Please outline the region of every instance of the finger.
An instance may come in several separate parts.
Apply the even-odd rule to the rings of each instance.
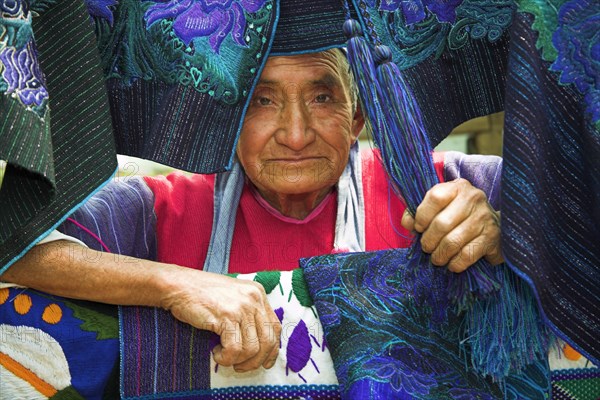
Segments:
[[[461,252],[465,245],[478,239],[481,244],[483,242],[481,236],[483,230],[483,226],[474,221],[474,218],[468,218],[445,235],[431,254],[431,263],[438,266],[444,266],[448,264],[452,258],[456,257]]]
[[[441,243],[442,239],[467,220],[472,212],[473,204],[469,199],[457,195],[445,208],[435,215],[424,232],[421,238],[421,243],[423,251],[431,254]]]
[[[502,254],[501,245],[499,238],[494,242],[490,243],[487,247],[485,253],[484,252],[486,261],[493,265],[498,265],[504,262],[504,258]]]
[[[500,264],[504,262],[504,258],[502,252],[501,242],[500,219],[500,212],[496,211],[488,203],[488,206],[491,211],[491,218],[489,239],[487,242],[487,246],[485,252],[485,259],[492,265],[496,265]]]
[[[269,369],[273,367],[277,361],[279,349],[279,345],[275,346],[274,346],[263,364],[264,369]]]
[[[239,323],[233,323],[229,322],[223,324],[218,333],[220,337],[220,344],[213,349],[213,357],[216,363],[225,366],[231,366],[239,362],[238,359],[243,350],[241,332],[241,328]]]
[[[448,268],[456,272],[463,271],[472,265],[481,258],[485,257],[492,265],[496,265],[504,261],[502,255],[501,249],[500,230],[497,219],[499,218],[486,201],[482,207],[476,207],[466,220],[442,240],[439,247],[443,248],[451,242],[456,243],[465,243],[461,250],[448,261]],[[435,260],[441,262],[446,260]]]
[[[259,344],[260,348],[258,352],[255,356],[248,360],[235,366],[236,371],[245,371],[255,369],[262,365],[266,368],[271,368],[274,364],[278,355],[281,330],[281,324],[270,304],[265,293],[263,296],[262,306],[265,312],[255,314],[256,326],[260,328],[258,330]]]
[[[265,334],[268,342],[272,347],[271,351],[263,364],[263,367],[268,369],[272,367],[275,363],[278,356],[280,346],[281,334],[282,328],[281,323],[277,316],[274,312],[269,302],[266,300],[266,316],[267,318]]]
[[[485,250],[485,246],[479,240],[475,240],[470,242],[463,246],[459,253],[452,258],[448,263],[448,269],[453,272],[459,273],[464,271],[471,266],[481,258],[483,257]]]
[[[261,350],[261,345],[259,336],[257,319],[255,314],[245,314],[243,320],[241,328],[242,328],[242,351],[237,360],[234,366],[241,365],[255,359],[255,357],[260,356]],[[255,369],[256,367],[250,368]],[[243,372],[243,370],[239,372]]]
[[[405,210],[402,217],[401,224],[407,231],[412,232],[414,231],[414,225],[415,221],[414,218],[408,209],[405,209]]]
[[[278,350],[280,346],[281,335],[282,329],[281,322],[273,310],[272,307],[267,299],[265,293],[265,305],[267,330],[264,332],[269,335],[267,337],[269,342],[274,348]]]
[[[236,372],[244,372],[256,369],[265,363],[272,350],[272,343],[269,342],[265,316],[261,313],[258,313],[255,317],[255,322],[253,323],[254,329],[253,333],[255,336],[252,344],[256,346],[256,353],[247,359],[233,366]]]
[[[456,197],[458,189],[455,181],[452,182],[440,183],[431,188],[426,194],[422,202],[417,208],[415,215],[415,219],[414,230],[421,233],[425,231],[435,216],[451,202]]]

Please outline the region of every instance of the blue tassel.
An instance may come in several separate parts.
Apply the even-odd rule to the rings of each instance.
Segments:
[[[362,34],[362,30],[358,21],[351,19],[347,19],[343,26],[343,30],[347,38],[347,54],[352,71],[358,88],[361,101],[362,111],[367,117],[367,122],[373,131],[383,132],[387,132],[387,127],[384,120],[378,117],[382,114],[379,108],[379,101],[376,88],[376,74],[375,66],[369,46]]]
[[[378,90],[381,103],[385,106],[386,111],[383,115],[391,129],[391,136],[382,140],[387,147],[381,149],[384,160],[388,161],[389,172],[394,182],[398,188],[402,188],[402,193],[408,209],[413,215],[429,189],[439,182],[431,155],[432,150],[422,122],[420,111],[413,99],[412,93],[402,76],[397,66],[393,63],[391,50],[386,46],[375,46],[375,61],[379,64],[377,71]],[[413,162],[418,159],[418,163]]]
[[[429,255],[422,251],[418,236],[412,245],[409,266],[413,265],[414,275],[406,277],[408,288],[419,304],[426,304],[431,311],[432,323],[442,323],[446,320],[449,300],[453,302],[456,312],[465,313],[464,340],[460,343],[463,350],[469,349],[474,369],[499,381],[537,359],[545,357],[549,344],[549,333],[542,323],[531,289],[508,268],[503,266],[492,267],[482,259],[462,274],[451,273],[448,280],[440,279],[439,269],[431,267]],[[392,61],[391,51],[385,46],[375,46],[374,57],[357,21],[348,19],[344,25],[344,31],[349,39],[347,44],[349,61],[358,85],[363,111],[366,115],[375,141],[396,191],[400,188],[408,209],[413,215],[428,189],[439,182],[436,174],[431,155],[432,149],[425,131],[418,105],[414,102],[411,90],[404,80],[398,68]]]
[[[460,344],[462,350],[470,350],[472,366],[482,374],[490,376],[497,381],[502,381],[508,374],[517,372],[537,360],[543,360],[547,358],[548,351],[553,341],[553,336],[542,320],[532,289],[507,266],[503,265],[495,267],[495,278],[499,280],[501,288],[497,293],[474,302],[465,314],[464,339]]]
[[[432,151],[422,120],[420,110],[408,85],[404,80],[400,71],[392,59],[392,54],[388,46],[376,46],[375,51],[375,59],[379,64],[377,71],[377,77],[380,101],[387,111],[384,116],[388,122],[391,136],[384,139],[380,139],[383,159],[386,160],[388,170],[397,188],[402,188],[402,194],[409,210],[413,214],[429,189],[439,182],[431,155]],[[461,274],[451,274],[448,296],[457,304],[459,312],[465,310],[475,299],[485,297],[499,289],[499,283],[494,278],[490,265],[484,262],[479,262]]]

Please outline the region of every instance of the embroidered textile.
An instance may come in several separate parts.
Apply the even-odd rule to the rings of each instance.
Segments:
[[[339,1],[305,0],[301,1],[249,0],[212,1],[202,0],[139,1],[135,0],[106,1],[88,0],[87,4],[98,34],[102,63],[107,81],[118,152],[151,159],[186,170],[205,173],[222,171],[232,166],[233,151],[249,96],[267,57],[271,55],[297,54],[344,46],[345,39],[341,29],[345,16]],[[427,112],[425,118],[434,143],[439,142],[455,126],[464,120],[501,110],[508,35],[504,34],[510,24],[514,3],[508,0],[480,3],[473,1],[454,2],[447,6],[426,2],[415,2],[418,16],[412,12],[414,6],[369,1],[369,9],[375,22],[374,29],[393,44],[395,58],[407,71],[408,80],[421,86],[415,93],[417,101]],[[352,15],[358,16],[356,3],[351,8]],[[473,70],[482,71],[481,75],[472,75]]]
[[[552,371],[552,398],[556,400],[594,400],[600,398],[600,369],[596,368],[582,368],[580,369],[568,369]]]
[[[116,388],[117,375],[113,374],[118,362],[118,321],[116,307],[93,303],[70,300],[23,288],[2,288],[0,292],[0,382],[1,397],[8,399],[46,399],[51,398],[82,399],[118,398]]]
[[[434,316],[431,308],[418,306],[416,300],[404,289],[404,280],[414,277],[406,267],[407,250],[398,249],[368,253],[350,253],[315,257],[301,260],[307,284],[324,328],[326,340],[332,354],[343,398],[354,399],[387,399],[506,398],[546,399],[549,392],[549,370],[546,360],[540,360],[526,367],[521,374],[509,374],[504,388],[479,375],[464,361],[468,358],[458,350],[463,316],[452,314],[451,308],[447,307],[445,316]],[[430,283],[440,289],[446,288],[449,271],[437,267]]]
[[[121,322],[122,353],[121,378],[122,398],[127,399],[137,399],[153,397],[167,398],[222,399],[284,399],[300,397],[316,399],[339,399],[337,381],[330,355],[324,340],[322,328],[309,295],[300,269],[285,272],[271,271],[235,276],[239,279],[253,280],[263,285],[270,303],[282,324],[281,347],[275,366],[268,370],[262,368],[246,373],[236,373],[233,368],[216,365],[212,359],[210,351],[218,342],[218,337],[207,331],[201,331],[175,320],[169,312],[160,309],[137,307],[123,307]]]

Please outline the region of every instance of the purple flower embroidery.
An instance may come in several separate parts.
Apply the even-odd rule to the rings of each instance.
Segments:
[[[587,105],[587,111],[591,113],[593,122],[600,121],[600,36],[597,31],[600,24],[600,11],[595,0],[573,0],[560,7],[558,18],[559,25],[553,36],[553,43],[557,50],[558,56],[550,69],[561,73],[559,81],[563,84],[574,84],[580,92],[584,94]]]
[[[456,8],[462,4],[463,0],[425,0],[424,2],[426,6],[431,12],[435,14],[439,22],[443,22],[454,23],[456,20]]]
[[[32,107],[35,106],[41,106],[48,97],[48,93],[44,84],[44,78],[37,61],[35,47],[31,41],[26,46],[19,50],[13,47],[6,47],[0,53],[0,60],[5,68],[2,75],[8,85],[7,94],[16,94],[24,105]]]
[[[211,48],[218,54],[222,43],[229,34],[237,45],[246,46],[244,39],[244,32],[246,25],[246,20],[244,12],[253,13],[261,9],[267,0],[172,0],[156,3],[148,9],[145,15],[147,27],[160,20],[174,18],[173,31],[188,46],[193,39],[200,37],[208,37]]]
[[[117,5],[118,0],[85,0],[86,5],[88,9],[89,14],[94,17],[106,19],[110,24],[112,26],[114,20],[113,13],[110,7]]]

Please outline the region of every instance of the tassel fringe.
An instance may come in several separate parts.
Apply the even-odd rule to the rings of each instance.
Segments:
[[[412,247],[408,269],[414,273],[406,278],[407,289],[414,295],[416,301],[432,309],[432,323],[443,323],[447,318],[446,312],[451,301],[457,313],[465,313],[464,338],[460,345],[463,350],[469,350],[472,365],[479,373],[491,376],[494,380],[501,381],[510,373],[518,372],[526,365],[546,355],[550,340],[549,332],[542,322],[531,289],[506,266],[492,266],[482,259],[465,272],[458,274],[450,273],[448,280],[439,279],[438,269],[431,266],[430,256],[421,250],[420,237],[416,237]],[[410,212],[414,214],[429,188],[439,183],[431,155],[432,149],[422,121],[421,114],[410,89],[392,58],[392,53],[388,47],[379,45],[372,50],[362,33],[361,27],[357,20],[347,19],[343,28],[347,38],[348,58],[358,86],[363,111],[367,117],[376,146],[380,149],[383,161],[396,191],[402,195]]]

